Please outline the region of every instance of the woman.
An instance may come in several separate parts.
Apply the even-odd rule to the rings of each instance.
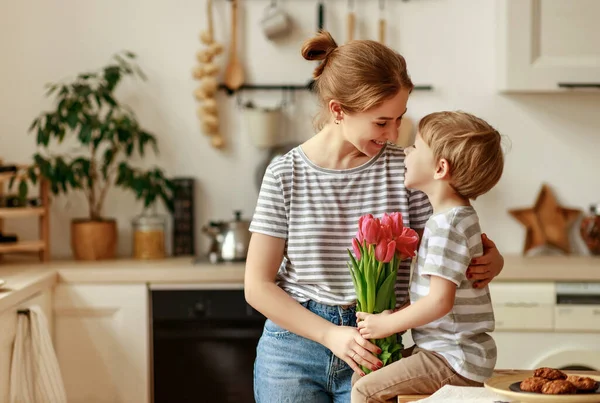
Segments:
[[[263,334],[258,344],[254,375],[255,398],[258,403],[287,402],[317,403],[350,401],[352,371],[362,374],[360,364],[376,370],[382,363],[372,354],[377,352],[377,347],[363,338],[356,329],[354,288],[347,265],[349,248],[360,216],[369,213],[377,217],[384,213],[401,212],[406,225],[420,233],[431,213],[429,201],[423,193],[406,189],[404,185],[404,154],[402,149],[393,145],[413,85],[408,75],[404,58],[394,51],[375,41],[359,40],[338,47],[329,33],[323,31],[303,45],[302,54],[305,59],[323,61],[314,71],[315,89],[323,107],[318,120],[319,133],[270,165],[265,174],[251,226],[252,235],[246,264],[245,291],[247,302],[267,317]],[[468,269],[475,287],[484,286],[502,270],[503,259],[492,242],[483,237],[486,253]],[[400,265],[396,290],[398,305],[406,303],[410,271],[410,260]]]

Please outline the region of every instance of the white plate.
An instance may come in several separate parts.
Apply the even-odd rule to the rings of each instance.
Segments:
[[[533,370],[526,374],[506,375],[495,376],[489,379],[484,383],[484,386],[496,393],[517,401],[524,403],[549,403],[553,402],[560,403],[597,403],[599,400],[599,393],[558,395],[546,395],[539,393],[517,392],[510,390],[510,385],[515,382],[519,382],[528,377],[533,375]],[[600,382],[600,376],[594,375],[587,375],[580,373],[576,373],[573,375],[587,376]],[[563,371],[568,375],[571,374],[567,371]]]

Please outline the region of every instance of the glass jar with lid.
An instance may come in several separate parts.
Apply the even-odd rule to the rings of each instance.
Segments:
[[[132,220],[133,240],[133,257],[136,259],[161,259],[165,258],[165,236],[167,221],[166,217],[161,215],[147,215],[143,214],[136,217]]]
[[[583,219],[580,226],[580,233],[590,253],[594,255],[600,255],[600,202],[590,206],[589,213]]]

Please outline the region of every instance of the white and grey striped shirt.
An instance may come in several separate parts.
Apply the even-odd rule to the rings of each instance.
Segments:
[[[276,283],[300,303],[310,299],[328,305],[344,305],[354,303],[356,296],[347,263],[349,259],[347,251],[358,228],[358,221],[361,216],[370,213],[379,218],[385,213],[401,212],[405,226],[417,229],[423,228],[432,211],[427,196],[420,191],[409,191],[404,185],[404,153],[402,148],[388,144],[373,158],[359,167],[343,170],[324,169],[313,164],[298,146],[272,163],[266,171],[250,227],[250,231],[286,239],[284,258],[277,274]],[[397,303],[401,305],[407,298],[410,273],[410,260],[401,264],[396,287]]]
[[[437,320],[412,330],[412,336],[416,345],[423,349],[441,354],[458,374],[475,381],[483,382],[491,376],[496,362],[497,351],[494,340],[488,333],[493,332],[495,327],[493,310],[488,286],[482,289],[475,289],[466,277],[466,271],[472,258],[483,255],[483,249],[478,215],[472,206],[454,208],[448,211],[434,214],[427,223],[420,245],[415,272],[411,281],[410,292],[411,304],[430,294],[430,276],[438,276],[457,284],[454,306],[448,314]]]

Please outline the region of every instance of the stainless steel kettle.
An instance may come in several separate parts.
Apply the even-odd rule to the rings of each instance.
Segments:
[[[213,263],[225,261],[245,261],[247,256],[248,248],[250,240],[249,221],[243,220],[241,211],[234,211],[235,219],[231,221],[210,221],[209,224],[202,227],[202,232],[211,238],[212,242],[209,248],[208,255],[209,260]]]

